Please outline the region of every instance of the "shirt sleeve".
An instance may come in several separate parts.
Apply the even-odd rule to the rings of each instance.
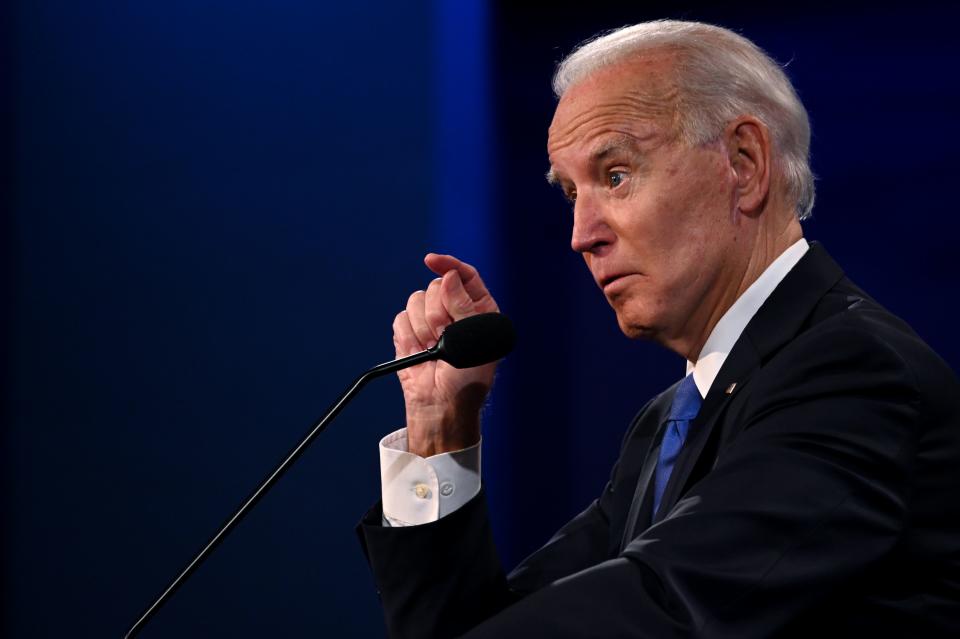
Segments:
[[[408,452],[406,427],[388,435],[381,440],[379,446],[381,469],[382,497],[384,525],[399,527],[423,524],[433,522],[457,510],[479,493],[481,484],[480,475],[480,442],[465,449],[436,455],[426,458]]]

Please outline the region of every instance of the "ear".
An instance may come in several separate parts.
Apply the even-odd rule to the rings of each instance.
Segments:
[[[771,166],[771,144],[769,131],[763,123],[753,116],[742,116],[729,124],[724,131],[730,164],[736,176],[736,196],[737,208],[742,214],[753,217],[758,215],[763,211],[769,194]]]

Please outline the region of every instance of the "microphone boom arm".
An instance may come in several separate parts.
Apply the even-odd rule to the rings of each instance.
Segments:
[[[123,638],[129,639],[137,635],[143,627],[189,577],[206,559],[232,530],[296,461],[315,439],[370,380],[408,367],[439,358],[441,354],[441,344],[432,348],[406,357],[389,361],[378,365],[368,370],[358,377],[352,384],[315,424],[305,436],[249,496],[231,517],[227,519],[220,529],[167,587],[150,607],[143,613]]]

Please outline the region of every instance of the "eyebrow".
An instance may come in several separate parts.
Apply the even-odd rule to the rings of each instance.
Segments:
[[[622,134],[609,138],[595,148],[590,154],[589,158],[591,163],[596,163],[619,151],[638,152],[638,147],[637,140],[632,136]]]
[[[609,156],[622,151],[634,153],[638,152],[638,145],[635,137],[624,134],[609,138],[596,147],[590,154],[589,161],[591,165],[599,163]],[[548,184],[555,186],[560,185],[560,177],[556,172],[552,165],[545,175]]]

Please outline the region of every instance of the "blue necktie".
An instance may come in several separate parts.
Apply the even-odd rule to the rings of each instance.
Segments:
[[[655,517],[660,506],[661,500],[674,466],[687,436],[691,421],[696,417],[702,403],[702,399],[691,373],[680,384],[674,396],[660,448],[659,458],[655,473],[653,513]]]

